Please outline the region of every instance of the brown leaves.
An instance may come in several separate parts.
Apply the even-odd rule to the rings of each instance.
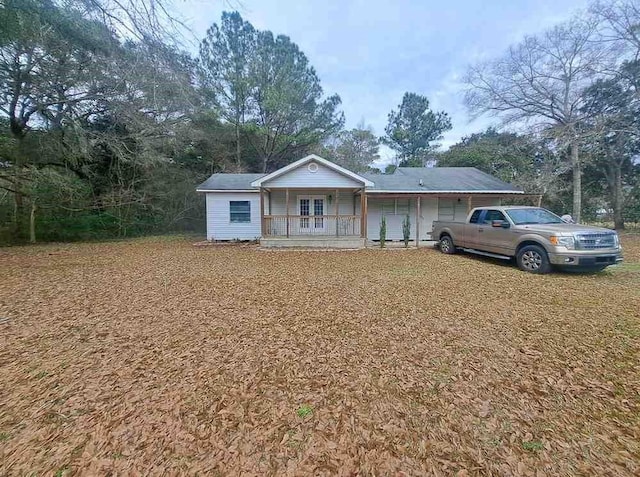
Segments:
[[[249,246],[195,247],[181,240],[144,240],[105,244],[58,245],[0,250],[0,317],[10,318],[0,323],[0,450],[7,475],[73,473],[92,475],[242,474],[295,475],[505,475],[544,476],[582,474],[634,475],[640,460],[640,322],[640,276],[631,268],[590,276],[553,274],[545,277],[527,275],[510,266],[469,256],[445,256],[431,250],[322,252],[265,252]],[[639,237],[623,236],[627,264],[640,261]]]

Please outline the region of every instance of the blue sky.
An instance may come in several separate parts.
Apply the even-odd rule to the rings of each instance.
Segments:
[[[317,71],[326,93],[340,95],[348,129],[363,121],[372,126],[377,135],[383,135],[389,111],[397,107],[405,90],[425,95],[431,100],[432,109],[447,111],[452,116],[453,129],[446,134],[441,144],[445,148],[455,143],[463,136],[479,131],[495,121],[491,118],[479,118],[471,123],[462,101],[462,87],[460,79],[469,64],[501,54],[509,45],[518,42],[525,34],[534,34],[568,18],[575,12],[588,6],[588,0],[426,0],[420,1],[390,0],[280,0],[185,0],[180,6],[183,16],[197,38],[202,38],[211,24],[219,21],[222,11],[236,9],[257,28],[288,35],[306,54]],[[389,162],[391,153],[385,147],[381,163]]]

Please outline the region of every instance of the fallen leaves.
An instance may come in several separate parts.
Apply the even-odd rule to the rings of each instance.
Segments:
[[[624,235],[626,266],[595,275],[527,275],[507,264],[463,255],[447,256],[425,249],[392,253],[376,250],[340,252],[265,252],[249,246],[195,247],[185,241],[148,239],[106,244],[56,245],[0,249],[0,318],[0,373],[0,449],[3,474],[120,475],[212,474],[511,475],[551,476],[576,474],[633,475],[640,471],[640,275],[634,268],[640,261],[640,237]]]

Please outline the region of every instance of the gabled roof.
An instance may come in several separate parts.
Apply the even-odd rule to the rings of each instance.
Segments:
[[[204,182],[198,186],[196,192],[219,191],[258,191],[251,187],[251,182],[264,176],[266,174],[256,173],[217,173],[212,175]]]
[[[260,185],[267,180],[277,177],[309,162],[315,161],[339,173],[363,183],[371,193],[472,193],[523,194],[522,190],[497,178],[472,167],[437,167],[433,168],[413,167],[400,167],[392,174],[375,174],[367,173],[359,175],[315,155],[311,155],[304,158],[267,175],[258,173],[220,173],[214,174],[196,188],[198,192],[216,192],[235,191],[258,192]]]
[[[338,165],[314,154],[312,154],[303,158],[262,177],[253,181],[251,184],[252,187],[261,187],[263,183],[267,182],[285,174],[312,161],[316,162],[340,174],[362,183],[367,187],[373,187],[374,183],[366,178]]]
[[[398,167],[393,174],[363,174],[376,184],[369,192],[381,192],[414,193],[418,192],[431,193],[524,193],[522,190],[497,178],[472,167],[437,167],[433,168],[417,167]]]

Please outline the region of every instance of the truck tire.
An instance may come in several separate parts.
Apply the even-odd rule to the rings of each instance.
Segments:
[[[456,248],[451,237],[447,235],[444,235],[440,240],[440,251],[446,254],[453,254],[456,252]]]
[[[524,271],[532,273],[543,274],[549,273],[551,271],[551,267],[547,253],[541,246],[535,245],[526,245],[519,250],[516,257],[516,261],[519,268]]]

